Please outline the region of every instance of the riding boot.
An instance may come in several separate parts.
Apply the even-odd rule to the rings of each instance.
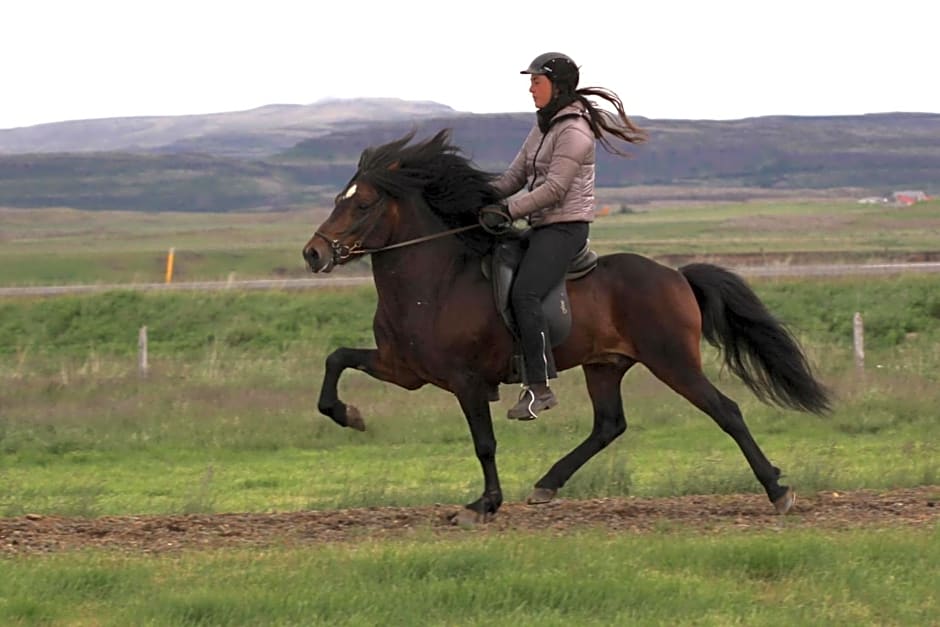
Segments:
[[[547,383],[534,383],[524,388],[516,405],[509,409],[507,415],[508,419],[527,420],[532,420],[538,417],[538,413],[548,410],[557,405],[557,400]]]

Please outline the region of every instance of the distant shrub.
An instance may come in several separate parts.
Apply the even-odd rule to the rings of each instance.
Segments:
[[[794,329],[818,341],[833,344],[844,344],[850,342],[853,334],[853,315],[858,311],[863,317],[866,348],[886,348],[900,344],[913,332],[931,338],[940,338],[940,279],[928,276],[907,276],[886,279],[852,278],[824,281],[792,280],[769,283],[755,283],[755,289],[774,313]]]
[[[158,355],[197,354],[209,348],[221,347],[238,351],[275,354],[297,345],[317,346],[327,350],[340,346],[373,346],[372,323],[376,301],[372,287],[334,291],[268,292],[145,293],[126,291],[42,299],[0,301],[0,355],[12,355],[27,348],[31,353],[83,357],[90,353],[128,355],[136,353],[138,328],[147,325],[151,353]],[[858,310],[864,318],[866,348],[891,348],[915,336],[928,341],[940,340],[940,277],[910,277],[886,279],[861,279],[752,281],[753,287],[771,311],[803,339],[828,345],[851,344],[853,315]]]
[[[25,301],[15,300],[0,302],[0,355],[10,355],[27,348],[33,353],[83,357],[91,351],[120,355],[130,355],[136,352],[139,327],[147,325],[150,352],[154,354],[175,355],[200,352],[221,342],[227,348],[256,352],[279,352],[292,345],[307,344],[329,347],[343,344],[367,346],[372,344],[371,324],[376,299],[370,288],[344,291],[276,292],[238,292],[151,294],[126,291]]]

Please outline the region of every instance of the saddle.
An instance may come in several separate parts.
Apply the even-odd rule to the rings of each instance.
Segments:
[[[481,268],[484,276],[492,281],[495,305],[503,320],[515,339],[512,362],[508,379],[505,383],[524,382],[521,351],[518,328],[513,315],[510,300],[511,287],[524,252],[522,239],[515,238],[498,241],[492,254],[483,258]],[[571,330],[571,311],[566,286],[567,281],[577,280],[588,274],[598,265],[598,254],[591,249],[589,240],[571,262],[565,276],[548,294],[542,302],[542,309],[546,324],[547,335],[553,348],[564,342]],[[549,379],[557,376],[552,351],[546,351]]]

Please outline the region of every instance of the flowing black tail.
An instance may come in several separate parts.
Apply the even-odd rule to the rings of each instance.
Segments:
[[[798,341],[766,308],[757,296],[741,277],[723,268],[711,264],[695,263],[678,268],[691,286],[702,314],[703,335],[707,341],[722,352],[726,366],[736,375],[764,402],[772,402],[780,406],[820,414],[830,411],[831,406],[830,391],[814,377],[807,359]]]

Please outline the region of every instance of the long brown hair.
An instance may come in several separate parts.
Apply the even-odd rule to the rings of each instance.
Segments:
[[[587,111],[589,124],[595,137],[608,152],[622,156],[631,156],[626,152],[619,149],[610,141],[610,135],[627,143],[636,144],[645,142],[648,137],[647,132],[634,124],[627,115],[620,97],[610,89],[599,87],[586,87],[575,90],[575,98],[584,105]],[[599,97],[609,102],[616,110],[616,114],[601,108],[588,97]]]

